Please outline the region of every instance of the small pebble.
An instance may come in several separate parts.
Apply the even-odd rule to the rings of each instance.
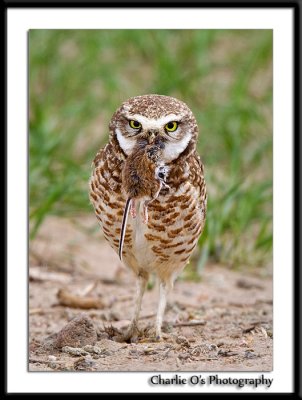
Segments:
[[[180,360],[187,360],[190,356],[190,354],[186,353],[180,353],[178,357]]]
[[[245,358],[250,359],[257,358],[258,356],[253,352],[249,351],[245,351]]]
[[[95,362],[91,357],[91,355],[86,355],[88,356],[82,357],[76,361],[75,361],[74,365],[74,369],[80,371],[90,371],[94,370],[97,364]]]
[[[182,336],[178,336],[176,339],[176,343],[179,344],[181,344],[183,346],[190,347],[190,345],[186,337]]]
[[[218,351],[218,348],[216,344],[206,344],[206,348],[207,347],[209,351]]]
[[[102,354],[102,352],[105,350],[100,348],[99,347],[90,345],[87,345],[83,347],[83,350],[88,352],[90,353],[99,354],[97,355]]]
[[[89,355],[89,353],[83,349],[81,348],[76,348],[68,346],[64,346],[61,351],[69,354],[75,356]]]
[[[157,352],[153,349],[155,348],[149,347],[145,347],[143,350],[144,354],[148,354],[146,355],[152,354],[156,354]]]
[[[57,359],[58,358],[53,355],[49,355],[48,358],[49,361],[48,366],[53,369],[56,369],[57,367],[57,363],[55,362]]]

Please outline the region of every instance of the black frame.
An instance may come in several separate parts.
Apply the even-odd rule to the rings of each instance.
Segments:
[[[258,0],[246,1],[234,0],[230,1],[224,0],[191,0],[187,2],[180,0],[160,0],[146,1],[134,0],[130,1],[124,0],[113,0],[109,1],[95,0],[82,1],[78,0],[48,0],[44,2],[39,0],[4,0],[4,11],[2,15],[2,23],[4,34],[4,59],[6,60],[7,48],[7,8],[39,8],[43,7],[54,8],[110,8],[114,7],[129,8],[134,7],[139,8],[143,7],[156,8],[190,8],[194,7],[203,8],[291,8],[294,13],[294,21],[293,25],[294,35],[294,57],[293,61],[294,69],[293,101],[294,107],[294,122],[293,175],[294,179],[293,186],[293,207],[294,213],[292,217],[294,230],[293,234],[294,274],[294,356],[294,391],[290,393],[268,393],[267,396],[273,396],[302,399],[302,375],[301,370],[302,348],[300,342],[302,331],[302,320],[300,315],[301,295],[300,290],[301,286],[300,259],[300,248],[302,244],[299,233],[301,224],[300,207],[301,192],[300,183],[300,176],[301,162],[299,158],[301,146],[300,137],[300,116],[302,112],[301,102],[301,82],[300,78],[301,58],[301,44],[300,39],[302,35],[301,20],[302,0]],[[6,61],[4,66],[3,86],[4,104],[6,104],[7,95],[6,78]],[[7,149],[6,140],[7,134],[5,110],[3,114],[4,128],[4,148]],[[5,189],[7,188],[6,175],[7,162],[6,150],[3,158],[5,175]],[[18,393],[7,393],[7,377],[5,372],[4,385],[4,395],[15,395]],[[5,339],[4,360],[4,371],[6,370],[7,360],[6,341]],[[5,228],[4,237],[6,238],[7,229],[6,208],[5,203]],[[6,284],[4,287],[4,298],[3,305],[7,304]],[[21,393],[27,395],[37,395],[46,393]],[[7,269],[6,247],[5,245],[5,264]],[[5,306],[5,321],[7,321],[7,310]],[[231,393],[227,396],[236,396],[241,394]],[[59,393],[61,394],[80,395],[76,393]],[[99,393],[84,393],[89,396]],[[4,282],[6,282],[6,268],[4,274]],[[258,394],[248,394],[249,398]],[[128,393],[132,395],[138,395],[141,393]],[[50,395],[58,393],[53,392],[46,395]],[[218,395],[214,393],[210,395]]]

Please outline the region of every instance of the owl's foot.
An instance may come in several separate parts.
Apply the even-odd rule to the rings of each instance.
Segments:
[[[157,330],[156,329],[156,334],[155,335],[156,341],[160,341],[162,338],[162,332]]]
[[[123,340],[126,342],[135,342],[137,339],[139,332],[138,328],[137,327],[136,323],[131,323],[124,334],[123,335]]]
[[[130,213],[132,217],[132,218],[136,218],[136,207],[135,200],[133,199],[131,200],[130,209]]]
[[[146,329],[144,333],[144,338],[139,340],[140,343],[147,342],[161,342],[165,340],[168,336],[166,333],[158,332],[155,327],[151,327],[151,328]]]

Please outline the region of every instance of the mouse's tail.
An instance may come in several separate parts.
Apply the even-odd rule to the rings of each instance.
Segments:
[[[127,222],[129,211],[131,204],[132,199],[130,198],[128,198],[126,202],[126,203],[123,216],[121,228],[119,246],[119,257],[122,262],[122,254],[124,241],[126,230]]]

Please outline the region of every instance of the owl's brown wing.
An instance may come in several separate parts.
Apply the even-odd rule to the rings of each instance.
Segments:
[[[177,160],[172,163],[172,167],[169,173],[167,184],[171,186],[176,191],[184,185],[187,180],[199,193],[198,197],[199,199],[199,207],[203,210],[204,218],[206,214],[207,200],[207,194],[204,173],[204,168],[200,157],[196,151],[195,151],[186,158],[182,160]]]
[[[204,215],[204,219],[206,217],[207,201],[207,193],[204,174],[204,167],[199,155],[196,153],[190,157],[188,161],[190,166],[189,171],[190,169],[189,179],[192,184],[193,185],[198,188],[200,192],[200,196],[199,198],[200,202],[200,206],[203,211]]]
[[[117,249],[119,242],[120,228],[124,209],[127,200],[121,190],[122,178],[122,170],[125,157],[123,153],[115,147],[114,143],[110,142],[102,149],[98,152],[93,162],[93,169],[89,184],[90,186],[89,196],[99,222],[102,228],[105,237],[109,242],[111,246]]]

